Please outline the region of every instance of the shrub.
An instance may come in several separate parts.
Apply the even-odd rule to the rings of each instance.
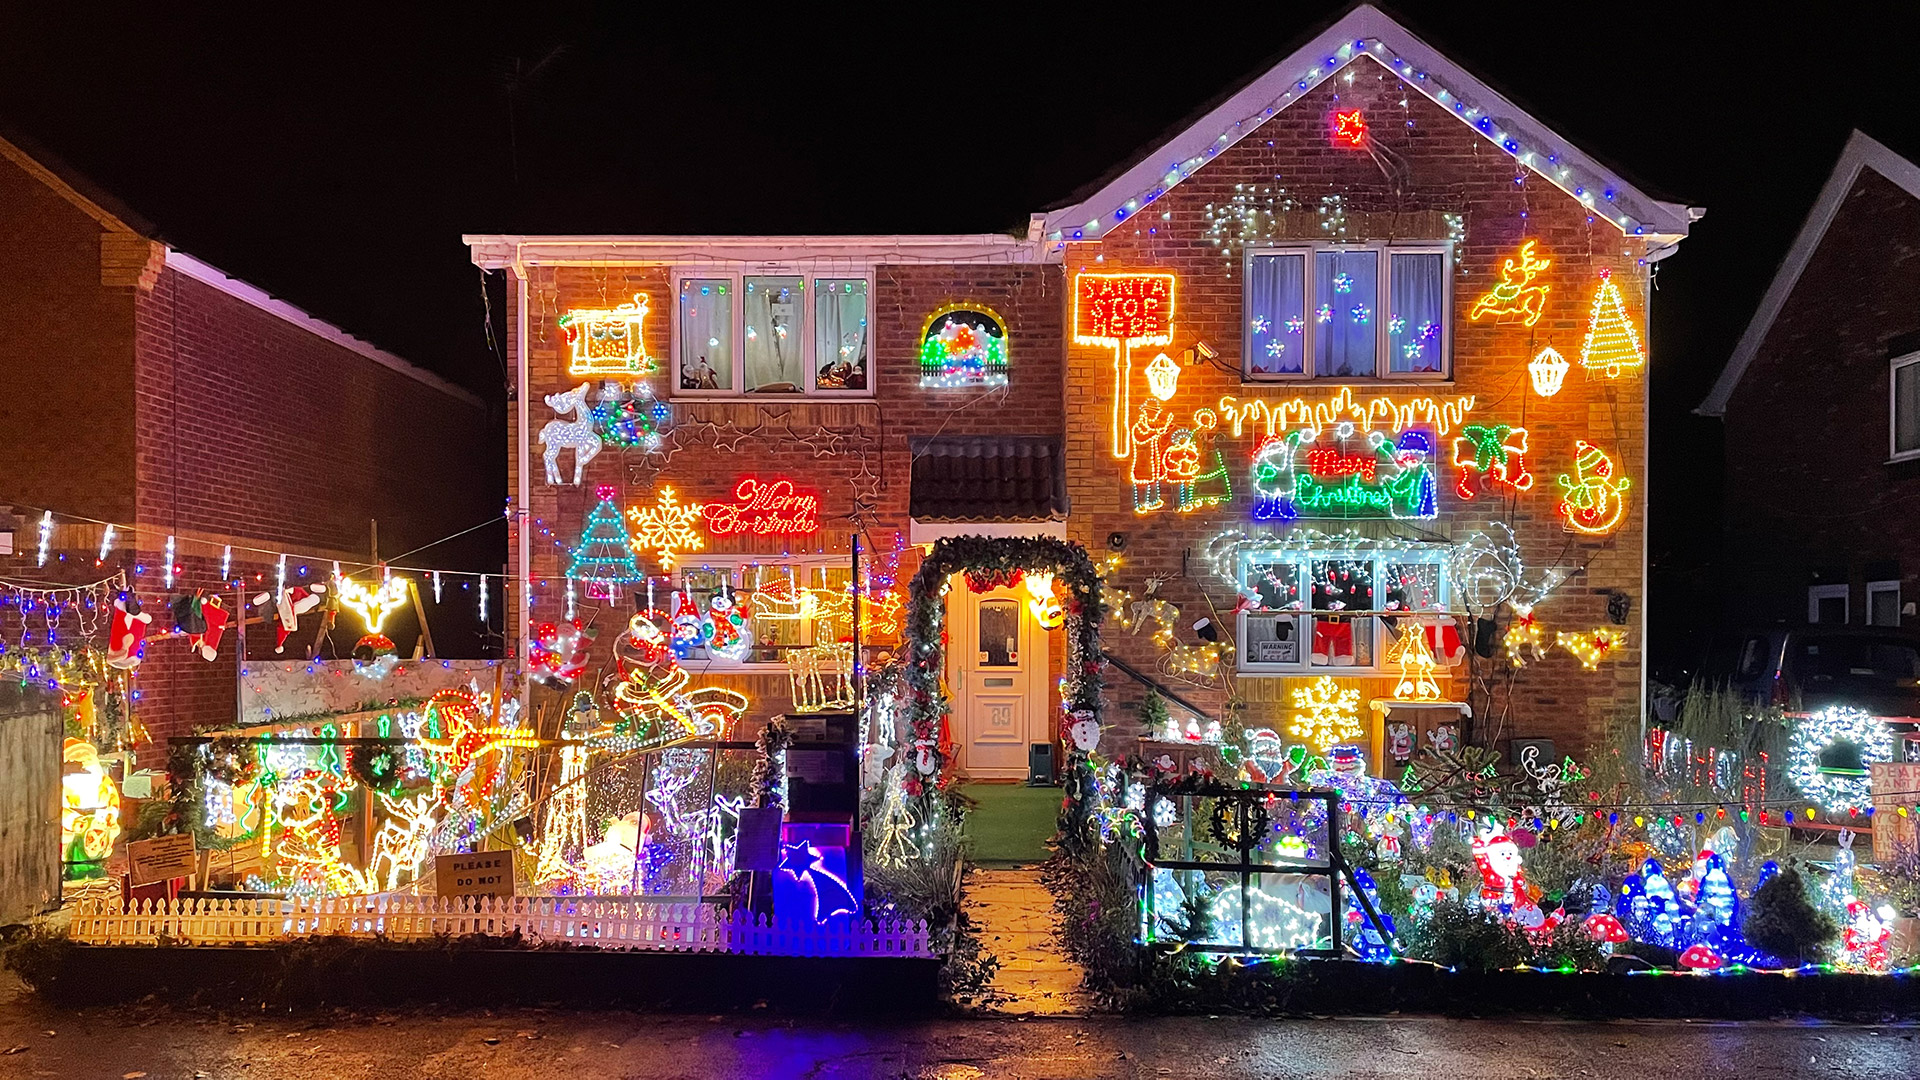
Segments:
[[[1809,901],[1802,877],[1796,868],[1788,867],[1762,885],[1754,894],[1743,927],[1748,942],[1761,951],[1790,963],[1801,964],[1820,960],[1840,935],[1835,919]]]
[[[1410,954],[1445,966],[1467,971],[1482,972],[1512,967],[1532,960],[1532,950],[1525,936],[1477,904],[1442,898],[1434,905],[1431,914],[1403,935]]]

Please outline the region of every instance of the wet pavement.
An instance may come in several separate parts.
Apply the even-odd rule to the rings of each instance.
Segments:
[[[969,871],[963,905],[999,965],[984,1006],[997,1013],[1046,1015],[1079,1014],[1091,1011],[1090,999],[1079,987],[1085,975],[1081,967],[1065,955],[1054,932],[1053,897],[1042,882],[1038,867],[976,868]]]
[[[1920,1075],[1920,1043],[1912,1026],[1467,1021],[1430,1018],[1277,1021],[1224,1018],[957,1017],[893,1023],[789,1022],[770,1016],[662,1016],[617,1012],[537,1010],[276,1016],[177,1010],[160,1004],[81,1010],[54,1010],[30,995],[0,992],[0,1078],[50,1077],[137,1080],[408,1078],[471,1080],[585,1080],[603,1078],[872,1078],[928,1080],[1204,1077],[1217,1080],[1246,1077],[1517,1078],[1586,1077],[1640,1080],[1827,1076],[1869,1080]]]

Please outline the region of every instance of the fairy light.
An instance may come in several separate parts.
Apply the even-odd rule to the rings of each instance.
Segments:
[[[111,524],[107,524],[104,528],[98,554],[98,561],[104,562],[107,558],[113,547],[117,529]]]
[[[1587,333],[1582,345],[1580,363],[1584,370],[1600,373],[1611,380],[1626,372],[1636,372],[1646,364],[1646,356],[1631,319],[1627,316],[1621,292],[1611,278],[1611,268],[1601,268],[1601,281],[1594,295]]]
[[[44,566],[48,556],[53,527],[53,515],[50,510],[45,512],[39,524],[38,537],[37,566]]]
[[[165,587],[169,589],[173,587],[175,572],[175,557],[176,543],[175,536],[170,534],[166,537],[164,554],[165,562],[163,579]]]
[[[1788,746],[1788,772],[1801,794],[1831,812],[1870,804],[1872,793],[1866,770],[1871,763],[1894,761],[1894,738],[1887,723],[1857,708],[1835,705],[1797,721]],[[1823,756],[1833,745],[1848,743],[1858,750],[1859,768],[1835,767],[1823,764]]]

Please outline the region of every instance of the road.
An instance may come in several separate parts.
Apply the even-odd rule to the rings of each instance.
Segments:
[[[134,1080],[325,1080],[398,1077],[459,1080],[631,1080],[782,1078],[925,1080],[1206,1077],[1212,1080],[1246,1077],[1515,1078],[1586,1077],[1640,1080],[1828,1076],[1866,1080],[1920,1075],[1920,1029],[1905,1027],[1652,1023],[1593,1024],[1409,1018],[1269,1021],[1234,1018],[952,1018],[877,1024],[789,1022],[773,1017],[692,1017],[556,1010],[236,1017],[157,1004],[67,1011],[15,993],[0,1006],[0,1077],[127,1078]]]

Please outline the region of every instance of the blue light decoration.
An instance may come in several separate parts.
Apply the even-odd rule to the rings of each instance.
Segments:
[[[1385,962],[1393,956],[1390,941],[1383,937],[1367,917],[1355,894],[1349,892],[1345,898],[1348,931],[1347,939],[1361,960],[1369,962]],[[1389,936],[1397,932],[1391,917],[1382,906],[1375,881],[1364,867],[1355,866],[1353,870],[1355,883],[1378,915]]]
[[[1378,431],[1358,435],[1351,424],[1343,423],[1326,430],[1297,429],[1265,439],[1253,453],[1254,519],[1288,521],[1305,518],[1430,520],[1438,516],[1432,434],[1412,429],[1394,436]]]
[[[1680,933],[1686,914],[1671,884],[1665,876],[1657,859],[1646,859],[1640,874],[1630,875],[1623,881],[1616,903],[1615,915],[1628,927],[1633,939],[1676,949],[1681,948]]]
[[[853,915],[858,913],[860,903],[845,879],[826,866],[830,852],[837,854],[843,866],[845,859],[844,849],[823,851],[805,839],[797,843],[782,843],[779,872],[782,880],[794,883],[809,899],[805,909],[814,923],[823,923],[837,915]],[[778,913],[783,906],[776,894],[775,906]]]

